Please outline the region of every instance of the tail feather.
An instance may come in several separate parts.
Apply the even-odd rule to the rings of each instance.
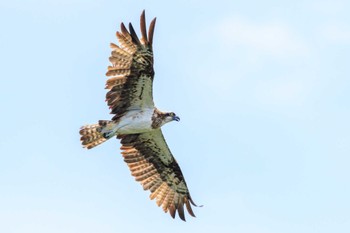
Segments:
[[[110,126],[115,124],[111,121],[104,121],[100,120],[97,124],[86,125],[82,127],[81,128],[79,132],[81,136],[81,138],[80,139],[84,148],[90,149],[99,145],[106,141],[115,135],[107,129],[113,128]],[[107,130],[108,133],[104,132]]]

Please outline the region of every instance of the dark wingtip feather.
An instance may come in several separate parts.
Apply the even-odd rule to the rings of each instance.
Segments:
[[[172,218],[174,219],[176,214],[176,207],[175,209],[174,205],[171,205],[169,208],[169,212]]]
[[[148,40],[150,45],[154,44],[153,43],[154,27],[155,29],[156,18],[155,18],[151,21],[150,26],[148,33]]]
[[[143,42],[144,40],[145,44],[148,44],[147,35],[146,23],[145,14],[145,10],[143,10],[140,18],[140,26]]]
[[[141,44],[137,35],[131,23],[129,23],[129,28],[130,34],[132,38],[132,40],[135,44],[139,45]]]
[[[192,217],[196,217],[194,213],[188,200],[185,201],[186,207],[186,208],[188,212]]]
[[[199,205],[195,204],[190,195],[189,194],[188,199],[192,205],[196,206],[197,207],[203,207],[203,205]]]
[[[184,212],[183,203],[181,200],[178,204],[177,208],[179,216],[181,220],[186,221]]]
[[[124,24],[125,23],[121,23],[120,28],[121,26],[121,30],[123,34],[129,35],[129,33]]]

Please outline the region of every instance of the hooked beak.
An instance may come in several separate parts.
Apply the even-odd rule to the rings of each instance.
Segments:
[[[178,121],[180,121],[180,118],[178,116],[174,116],[173,119],[173,120]]]

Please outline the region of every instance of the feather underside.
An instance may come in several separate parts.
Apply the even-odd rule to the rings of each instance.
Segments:
[[[186,207],[187,211],[191,216],[196,217],[191,206],[192,205],[196,206],[191,197],[181,170],[178,164],[172,155],[165,141],[162,133],[160,129],[158,129],[149,133],[126,135],[120,135],[122,146],[121,148],[123,157],[136,181],[140,182],[144,190],[148,190],[151,192],[150,199],[156,199],[157,206],[161,206],[164,212],[169,212],[174,219],[177,211],[180,218],[185,221],[184,205]]]
[[[144,10],[141,16],[140,25],[142,37],[139,39],[131,23],[129,25],[129,32],[123,23],[121,23],[121,30],[116,33],[119,44],[119,46],[113,43],[110,46],[112,50],[109,60],[111,63],[106,74],[108,78],[105,88],[109,90],[106,95],[106,102],[111,110],[111,114],[114,114],[113,120],[119,120],[129,109],[141,109],[147,107],[154,108],[152,89],[154,75],[153,64],[153,52],[152,48],[153,36],[156,19],[152,20],[147,37],[147,33]]]

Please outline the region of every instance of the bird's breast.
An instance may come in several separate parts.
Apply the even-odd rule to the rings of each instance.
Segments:
[[[145,110],[137,110],[129,111],[126,115],[121,118],[118,124],[117,134],[131,134],[142,133],[147,132],[153,130],[151,126],[152,125],[152,121],[153,109],[147,109]]]

